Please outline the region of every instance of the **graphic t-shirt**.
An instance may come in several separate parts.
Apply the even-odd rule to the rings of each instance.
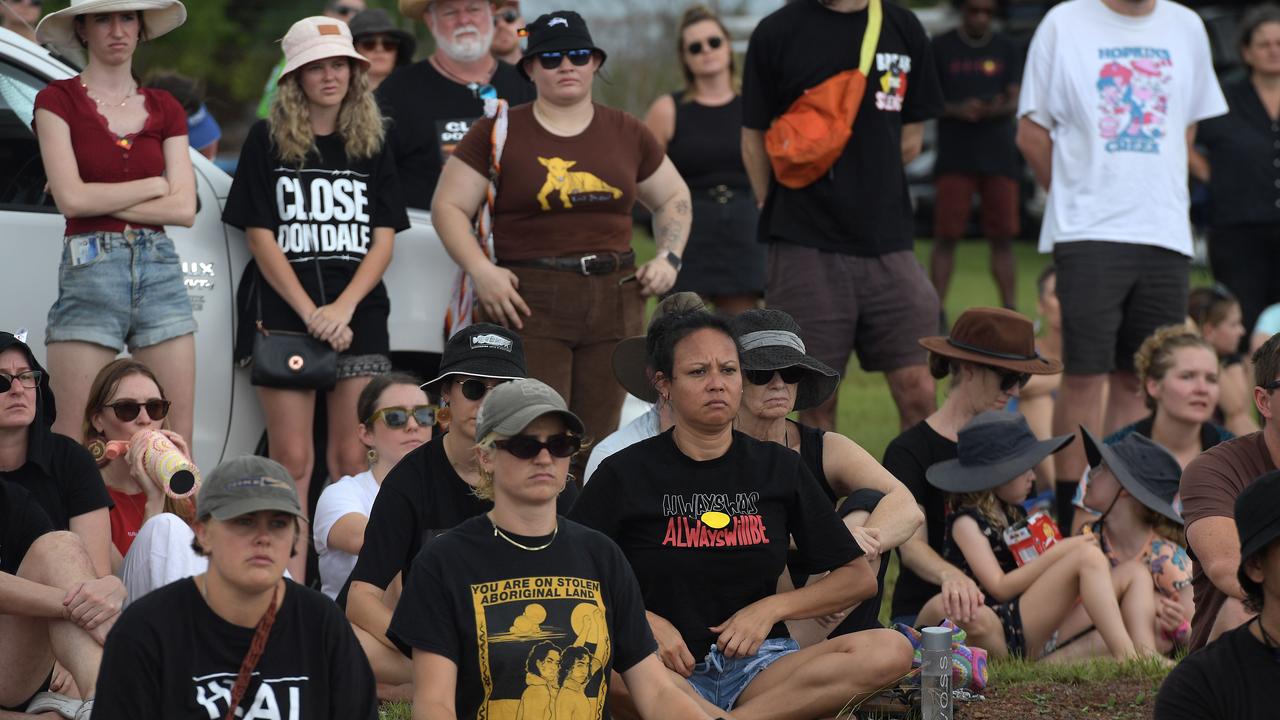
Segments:
[[[885,450],[883,466],[908,488],[924,511],[928,545],[941,556],[945,546],[946,526],[946,494],[927,482],[925,474],[930,465],[957,457],[957,443],[940,435],[925,421],[921,421],[894,439]],[[939,586],[929,583],[902,564],[894,591],[891,616],[916,615],[928,600],[940,591]]]
[[[328,546],[329,534],[338,520],[349,514],[359,514],[368,517],[380,487],[370,470],[353,476],[346,476],[325,488],[318,501],[312,523],[314,545],[318,556],[322,592],[330,598],[335,598],[345,584],[357,561],[357,556]]]
[[[1027,57],[1018,112],[1050,131],[1053,139],[1052,180],[1040,238],[1040,251],[1049,252],[1057,242],[1098,240],[1158,246],[1192,256],[1188,197],[1186,127],[1228,110],[1216,77],[1204,24],[1193,11],[1171,0],[1157,0],[1153,12],[1140,17],[1125,16],[1108,9],[1101,0],[1070,0],[1051,9],[1037,29]]]
[[[955,103],[974,98],[984,101],[991,101],[1001,95],[1007,96],[1010,86],[1019,83],[1022,61],[1013,41],[1001,33],[993,33],[985,44],[976,47],[961,37],[962,29],[956,29],[933,38],[932,49],[945,101]],[[1013,115],[971,122],[945,117],[938,119],[937,156],[934,170],[935,176],[950,173],[969,173],[1017,177],[1019,165],[1015,143],[1015,125]]]
[[[104,646],[93,717],[97,720],[136,720],[140,718],[206,718],[216,720],[225,717],[238,670],[249,649],[255,629],[228,623],[209,608],[191,577],[160,588],[131,604],[117,621]],[[285,580],[286,590],[264,649],[240,705],[243,720],[374,720],[377,716],[376,685],[368,663],[343,613],[321,593]]]
[[[401,172],[405,201],[410,207],[428,210],[443,164],[477,119],[483,115],[483,101],[468,87],[446,77],[436,70],[429,61],[425,60],[395,70],[377,89],[376,96],[383,113],[391,119],[388,136]],[[530,102],[537,96],[534,86],[519,75],[513,66],[500,62],[490,82],[499,97],[514,105]]]
[[[854,255],[875,256],[913,248],[914,229],[901,150],[901,125],[921,122],[942,114],[942,98],[927,36],[915,14],[889,0],[884,1],[881,34],[852,135],[837,163],[823,178],[803,189],[790,189],[772,182],[761,219],[759,238],[762,242],[784,242]],[[743,81],[744,127],[764,131],[806,90],[843,71],[857,68],[868,12],[841,13],[828,9],[817,0],[796,0],[763,19],[752,34],[745,62]]]
[[[5,480],[0,480],[0,573],[16,574],[31,545],[42,535],[54,530],[52,523],[41,507],[23,487]]]
[[[610,670],[625,672],[656,650],[635,577],[618,547],[604,535],[560,517],[555,536],[533,538],[504,533],[526,547],[550,546],[536,552],[519,548],[497,535],[488,515],[469,519],[436,539],[418,556],[387,633],[406,652],[414,648],[450,658],[457,666],[456,713],[460,719],[582,720],[610,718],[605,706]]]
[[[657,171],[665,156],[657,140],[644,124],[625,112],[595,103],[593,119],[584,131],[573,137],[560,137],[546,130],[533,116],[533,104],[510,108],[508,135],[503,151],[494,218],[494,250],[499,261],[572,255],[601,251],[624,252],[631,248],[632,217],[637,185]],[[491,159],[493,118],[481,118],[454,151],[457,158],[487,178]]]
[[[746,606],[775,594],[777,581],[787,563],[789,540],[795,539],[797,563],[811,575],[841,567],[863,554],[796,452],[777,443],[759,441],[734,431],[730,448],[722,457],[697,462],[680,451],[669,431],[624,449],[604,460],[574,506],[570,518],[601,531],[618,543],[638,577],[646,609],[665,618],[677,628],[695,659],[702,660],[716,636],[708,628],[718,625]],[[781,621],[770,630],[769,637],[790,637]]]
[[[492,502],[479,499],[450,463],[444,447],[445,434],[441,434],[407,454],[386,476],[371,510],[360,555],[349,580],[365,582],[384,590],[401,571],[406,581],[414,559],[429,540],[468,519],[492,509]],[[570,482],[558,500],[558,511],[565,514],[577,496],[576,486]],[[345,589],[337,601],[345,606]]]
[[[1256,623],[1250,622],[1223,634],[1215,642],[1185,658],[1167,676],[1155,699],[1154,720],[1264,720],[1275,717],[1273,691],[1278,674],[1274,652],[1251,633]]]

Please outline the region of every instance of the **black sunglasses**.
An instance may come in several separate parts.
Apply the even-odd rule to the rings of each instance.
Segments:
[[[582,441],[579,436],[567,433],[549,436],[545,442],[529,435],[517,435],[494,443],[496,448],[503,450],[520,459],[532,459],[537,457],[544,448],[555,458],[569,458],[580,450]]]
[[[711,50],[718,50],[724,44],[724,39],[718,36],[714,36],[706,40],[706,46]],[[696,41],[687,46],[687,52],[692,55],[697,55],[702,53],[704,46],[702,41]]]
[[[554,70],[560,67],[563,59],[567,56],[573,66],[587,66],[594,52],[590,49],[575,49],[577,50],[543,52],[538,55],[539,61],[542,67],[547,70]]]
[[[1010,391],[1015,385],[1020,388],[1025,386],[1029,381],[1032,376],[1028,373],[1017,373],[1012,371],[1000,369],[995,369],[999,376],[1000,380],[1000,387],[1001,391],[1006,392]]]
[[[501,20],[508,24],[514,24],[520,17],[519,11],[512,9],[507,9],[495,15],[495,22],[500,19]]]
[[[371,52],[377,50],[384,50],[390,52],[397,51],[400,45],[400,39],[390,36],[376,36],[359,39],[356,44],[358,49],[363,52]]]
[[[137,418],[141,409],[145,408],[149,418],[156,421],[163,420],[167,415],[171,405],[170,401],[162,399],[154,399],[140,403],[136,401],[126,400],[116,402],[105,406],[111,409],[119,421],[130,422]]]
[[[345,17],[356,14],[361,11],[359,9],[353,6],[340,4],[337,4],[331,7],[331,11],[343,17]]]
[[[42,372],[38,370],[29,370],[13,375],[6,373],[0,373],[0,393],[8,392],[11,388],[14,381],[17,381],[21,387],[28,389],[33,389],[39,386],[42,376]]]
[[[490,381],[488,382],[473,378],[469,378],[459,384],[463,396],[467,399],[473,401],[479,401],[483,399],[490,390],[500,384],[511,381],[507,380]]]
[[[1280,379],[1276,379],[1266,384],[1261,386],[1264,391],[1269,392],[1275,391],[1276,389],[1280,389]]]
[[[381,417],[388,428],[397,429],[406,427],[411,416],[420,427],[429,427],[435,424],[437,408],[432,405],[420,405],[412,408],[400,407],[390,407],[379,409],[366,421],[365,426],[371,426]]]
[[[800,366],[792,366],[775,370],[743,370],[743,375],[750,384],[757,385],[766,385],[771,382],[775,374],[779,374],[785,384],[797,384],[805,377],[807,370]]]

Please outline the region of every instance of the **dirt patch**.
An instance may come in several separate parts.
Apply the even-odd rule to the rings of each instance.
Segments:
[[[1146,680],[1128,679],[1090,684],[1033,683],[1004,688],[988,688],[985,702],[963,703],[957,706],[956,718],[966,720],[1007,720],[1013,718],[1042,718],[1046,720],[1077,720],[1082,718],[1116,720],[1148,720],[1152,718],[1155,695],[1159,685]]]

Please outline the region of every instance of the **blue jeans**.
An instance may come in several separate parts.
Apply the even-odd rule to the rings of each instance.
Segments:
[[[788,638],[771,638],[764,641],[754,656],[749,657],[727,658],[713,643],[703,662],[695,664],[693,675],[687,680],[701,696],[709,702],[726,711],[731,710],[738,698],[754,678],[776,661],[789,654],[797,651],[799,647],[795,640]]]

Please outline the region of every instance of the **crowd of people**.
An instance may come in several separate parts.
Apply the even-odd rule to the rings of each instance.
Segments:
[[[1069,0],[1045,16],[1023,64],[1011,41],[994,30],[996,0],[959,0],[961,27],[930,40],[913,12],[884,0],[795,0],[761,20],[738,74],[727,26],[707,7],[691,7],[671,30],[686,87],[655,100],[643,121],[591,99],[607,55],[577,12],[557,10],[525,23],[514,0],[399,0],[400,14],[430,31],[435,51],[416,62],[414,34],[364,0],[332,0],[288,29],[222,212],[244,234],[253,259],[238,290],[235,359],[250,367],[266,425],[267,457],[231,457],[200,477],[191,460],[196,326],[167,226],[192,224],[197,207],[188,147],[211,147],[199,85],[163,74],[139,86],[133,61],[139,43],[182,28],[187,12],[179,0],[81,0],[39,19],[39,0],[0,0],[38,42],[86,60],[79,76],[53,82],[35,98],[35,124],[52,196],[66,221],[58,294],[43,343],[0,332],[0,717],[377,717],[379,699],[411,700],[414,718],[828,718],[911,679],[914,628],[951,622],[974,648],[1032,661],[1148,657],[1169,665],[1190,649],[1156,699],[1156,718],[1264,718],[1280,633],[1280,436],[1273,399],[1280,388],[1280,334],[1268,330],[1272,270],[1270,181],[1280,113],[1280,10],[1265,6],[1246,15],[1240,45],[1250,81],[1220,90],[1200,19],[1169,0]],[[458,271],[445,350],[429,382],[392,368],[384,275],[411,208],[425,208]],[[880,462],[834,425],[842,372],[855,351],[864,369],[885,373],[901,429]],[[1041,329],[1013,307],[1019,152],[1049,194],[1040,248],[1054,257],[1036,283]],[[939,310],[976,193],[1003,307],[968,308],[949,325]],[[920,153],[924,121],[939,117],[937,235],[929,274],[917,260],[903,165]],[[1228,179],[1210,241],[1220,287],[1190,289],[1187,176]],[[786,128],[807,123],[827,81],[839,79],[852,128],[818,127],[825,156],[807,160]],[[635,203],[650,209],[657,256],[639,264],[631,238]],[[1148,198],[1141,212],[1114,213],[1113,198],[1141,183]],[[618,429],[626,393],[651,407]],[[330,479],[312,487],[319,436]],[[885,597],[891,552],[901,561],[892,597]],[[312,429],[322,391],[326,427]],[[644,329],[646,299],[661,300]],[[313,547],[320,577],[306,576]]]

